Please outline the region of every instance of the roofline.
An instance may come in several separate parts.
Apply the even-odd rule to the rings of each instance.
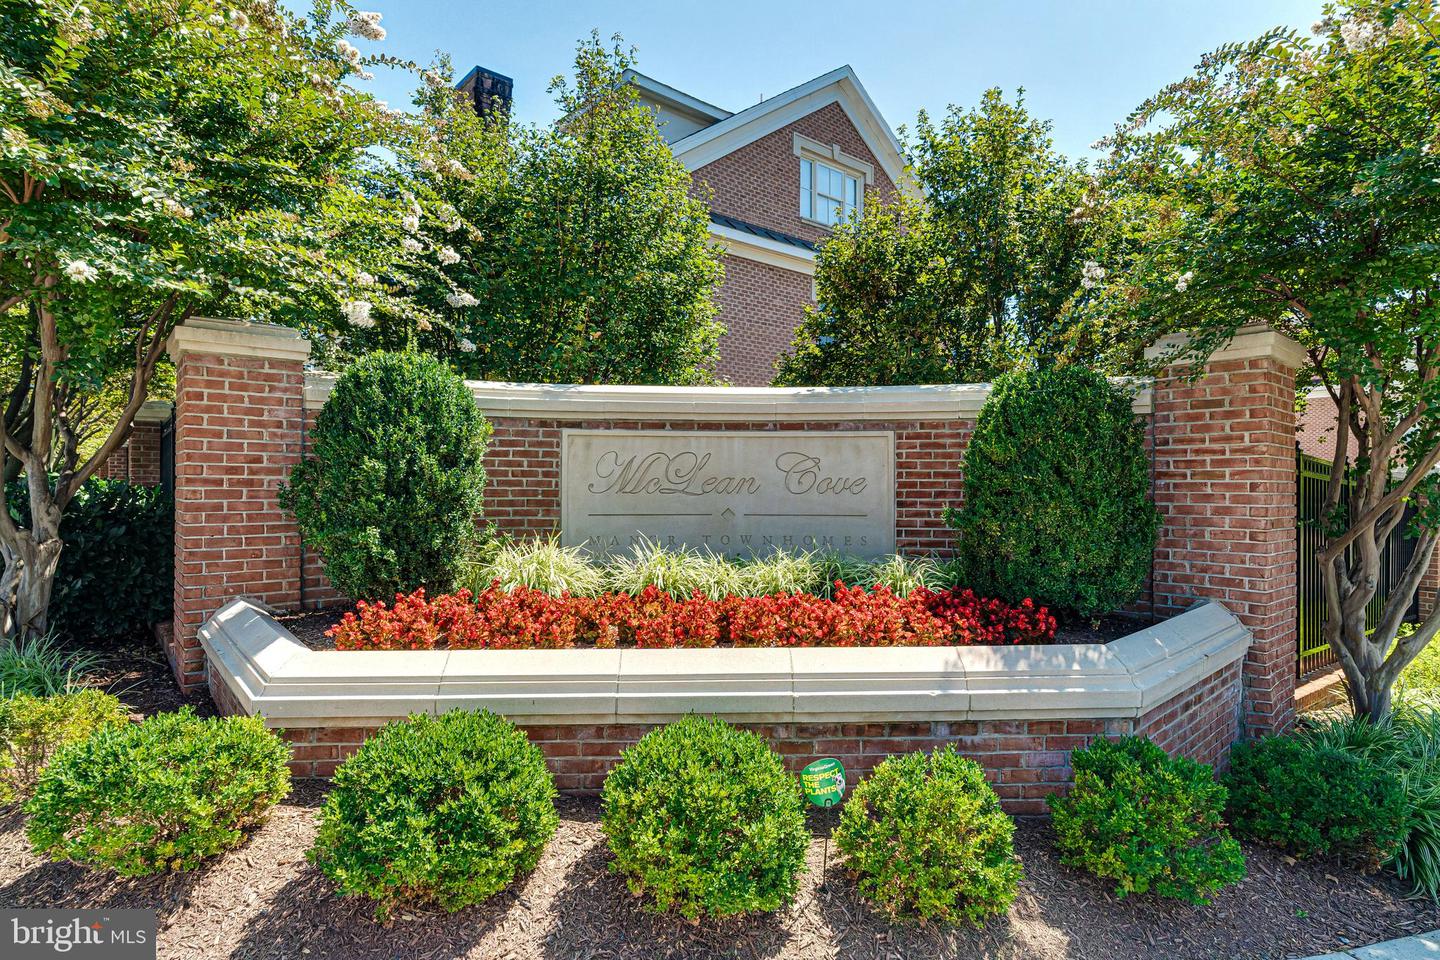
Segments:
[[[761,236],[753,235],[712,221],[709,225],[709,232],[723,247],[726,253],[806,275],[814,276],[816,252]]]
[[[659,99],[666,101],[671,104],[708,117],[717,122],[722,121],[732,116],[731,112],[693,96],[631,68],[627,68],[622,74],[620,83],[629,83]]]
[[[850,66],[846,64],[732,115],[671,144],[672,151],[692,171],[792,122],[794,118],[783,118],[777,123],[774,115],[812,95],[818,95],[830,87],[839,87],[839,92],[832,102],[839,102],[896,187],[913,196],[918,196],[920,190],[906,170],[901,144]],[[862,116],[857,116],[846,104],[846,94],[858,102]],[[738,132],[752,124],[759,125],[747,135]],[[733,136],[736,142],[731,143],[721,140]],[[772,118],[769,124],[763,122],[767,117]]]

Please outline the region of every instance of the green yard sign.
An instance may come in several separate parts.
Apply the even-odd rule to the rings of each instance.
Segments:
[[[802,787],[807,798],[814,805],[827,808],[836,805],[842,799],[846,784],[844,766],[835,758],[823,758],[808,764],[801,772]]]

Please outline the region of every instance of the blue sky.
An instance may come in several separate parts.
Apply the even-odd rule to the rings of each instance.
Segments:
[[[472,0],[362,0],[362,7],[382,12],[389,37],[380,45],[356,40],[361,47],[427,62],[437,49],[450,52],[460,75],[478,62],[515,79],[516,118],[546,123],[556,115],[545,86],[554,74],[567,72],[576,40],[597,27],[605,36],[618,32],[638,48],[640,71],[729,110],[737,110],[848,62],[894,128],[912,122],[920,107],[937,114],[949,103],[972,105],[986,86],[1024,87],[1033,114],[1053,121],[1056,146],[1075,157],[1089,155],[1088,146],[1148,95],[1186,74],[1202,54],[1225,42],[1250,39],[1272,25],[1307,28],[1319,15],[1321,0],[960,0],[956,2],[854,3],[840,2],[793,4],[747,0],[706,4],[633,0],[605,2],[476,2]],[[382,70],[370,86],[378,96],[398,106],[408,101],[408,79]]]

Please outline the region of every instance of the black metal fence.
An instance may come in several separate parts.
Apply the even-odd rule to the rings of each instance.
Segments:
[[[162,488],[166,494],[173,502],[175,482],[175,415],[173,411],[162,427],[160,446],[160,476]]]
[[[1326,613],[1321,569],[1315,555],[1323,541],[1325,492],[1329,481],[1331,461],[1297,451],[1298,577],[1298,673],[1302,676],[1317,669],[1335,664],[1339,660],[1322,636]],[[1392,589],[1412,557],[1416,543],[1407,535],[1412,508],[1392,533],[1382,552],[1379,589],[1367,608],[1367,628],[1374,628]],[[1407,619],[1418,614],[1418,598],[1414,598]],[[1347,492],[1353,481],[1348,475],[1346,481]],[[1348,496],[1342,495],[1342,503],[1348,503]]]

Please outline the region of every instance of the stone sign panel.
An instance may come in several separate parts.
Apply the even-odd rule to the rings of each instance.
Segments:
[[[594,555],[625,553],[644,539],[674,548],[687,547],[733,557],[764,555],[779,549],[834,551],[867,558],[894,551],[895,521],[894,433],[890,432],[754,432],[584,430],[563,430],[561,473],[562,543],[583,546]]]

